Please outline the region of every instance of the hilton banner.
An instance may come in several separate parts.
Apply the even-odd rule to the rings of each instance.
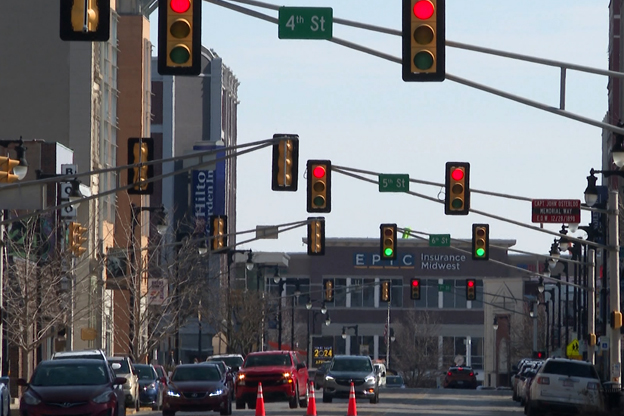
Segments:
[[[225,215],[225,161],[216,162],[216,168],[213,170],[196,170],[192,171],[192,200],[193,210],[196,222],[196,229],[204,229],[207,236],[210,232],[208,219],[210,215]],[[215,149],[215,144],[195,145],[193,151],[205,151]],[[223,156],[225,152],[220,152],[216,155],[217,159]]]

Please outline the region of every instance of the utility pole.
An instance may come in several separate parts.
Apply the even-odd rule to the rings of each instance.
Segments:
[[[588,323],[588,334],[595,334],[595,250],[592,248],[587,251],[588,271]],[[593,364],[595,364],[595,345],[588,345],[588,360]]]
[[[609,273],[610,307],[612,311],[620,311],[620,301],[619,242],[619,212],[619,200],[618,191],[611,189],[608,201],[608,222],[609,228],[608,233],[609,267]],[[620,383],[621,375],[621,336],[619,328],[610,328],[610,344],[609,348],[610,362],[610,381]]]

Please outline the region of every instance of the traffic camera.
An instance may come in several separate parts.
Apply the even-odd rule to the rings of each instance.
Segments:
[[[472,224],[472,259],[477,261],[489,259],[489,224]]]
[[[472,301],[476,300],[476,280],[474,279],[466,279],[466,300]]]
[[[331,161],[327,160],[307,160],[307,212],[312,213],[327,213],[331,212]]]
[[[275,134],[272,139],[279,139],[279,141],[273,145],[272,174],[272,191],[297,191],[298,185],[298,170],[299,148],[299,140],[297,135]]]
[[[210,238],[212,251],[217,251],[222,250],[226,248],[228,244],[227,239],[227,215],[211,215],[210,218]]]
[[[128,194],[138,194],[151,195],[153,192],[153,182],[146,182],[154,176],[154,169],[152,164],[148,165],[144,164],[154,160],[154,143],[152,138],[128,138],[128,165],[139,165],[132,168],[128,169],[128,185],[135,185],[128,189]]]
[[[308,231],[307,244],[308,242],[307,253],[309,255],[325,255],[325,217],[315,217],[317,218],[309,217],[308,220]]]
[[[201,71],[201,0],[159,0],[158,31],[158,72],[162,75],[198,75]]]
[[[413,278],[410,285],[411,289],[410,294],[410,298],[413,300],[420,300],[420,279],[416,278]]]
[[[445,215],[468,215],[470,207],[470,195],[469,178],[470,164],[463,162],[447,162],[445,176]]]
[[[397,224],[380,224],[380,253],[381,259],[386,260],[396,260],[397,256],[396,250],[397,238]]]
[[[445,77],[445,0],[403,0],[402,7],[402,77],[404,81],[443,81]]]
[[[110,36],[110,17],[111,13],[110,4],[110,0],[60,0],[60,38],[64,41],[108,41]]]

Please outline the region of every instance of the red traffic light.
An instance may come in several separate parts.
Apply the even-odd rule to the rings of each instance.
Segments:
[[[190,1],[188,0],[171,0],[170,6],[173,11],[177,13],[184,13],[188,11],[190,7]]]
[[[324,177],[326,172],[323,166],[316,166],[313,170],[313,176],[316,178],[322,178]]]
[[[412,280],[411,284],[412,284],[413,287],[415,287],[419,286],[419,280]]]
[[[428,0],[420,0],[415,3],[413,10],[414,14],[418,19],[425,20],[431,18],[434,12],[434,7],[432,3]]]
[[[469,288],[470,287],[474,287],[475,282],[473,281],[475,280],[468,280],[467,284]]]
[[[452,179],[458,181],[463,179],[464,177],[464,173],[463,169],[457,168],[455,168],[451,173],[451,175]]]

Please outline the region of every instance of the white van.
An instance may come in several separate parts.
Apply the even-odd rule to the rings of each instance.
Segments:
[[[376,371],[376,373],[380,375],[379,376],[380,381],[379,385],[385,387],[386,385],[386,369],[385,364],[381,363],[374,363],[374,367]]]

